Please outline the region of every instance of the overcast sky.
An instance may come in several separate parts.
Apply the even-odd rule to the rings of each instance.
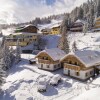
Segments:
[[[35,18],[36,17],[42,17],[47,16],[53,14],[58,14],[66,12],[70,12],[71,10],[77,6],[80,6],[82,3],[88,1],[86,0],[0,0],[0,23],[17,23],[29,21]]]

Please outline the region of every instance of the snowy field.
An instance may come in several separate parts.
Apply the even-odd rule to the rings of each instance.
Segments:
[[[100,80],[100,76],[94,80],[91,79],[91,82],[81,82],[77,80],[71,78],[64,75],[63,74],[63,69],[60,69],[54,72],[45,71],[37,68],[37,64],[33,65],[30,65],[28,59],[32,58],[36,55],[22,54],[22,61],[15,65],[9,70],[9,74],[7,78],[6,77],[6,82],[3,86],[2,89],[5,91],[0,94],[0,100],[100,100]],[[74,33],[76,34],[72,34],[69,36],[70,42],[71,45],[74,41],[76,41],[78,49],[83,49],[98,50],[99,52],[100,48],[100,33],[90,33],[85,35],[81,33]],[[48,81],[47,91],[43,93],[41,91],[41,93],[37,91],[37,83],[39,79],[39,78],[44,77],[48,78],[48,80],[55,74],[59,74],[63,77],[62,78],[61,84],[60,82],[58,86],[50,86]],[[94,99],[95,98],[97,99]]]
[[[77,100],[75,98],[86,91],[87,91],[93,88],[98,88],[99,86],[98,84],[94,83],[87,84],[86,82],[82,82],[75,80],[63,75],[63,69],[60,69],[54,72],[45,71],[37,68],[37,65],[30,65],[28,61],[29,58],[33,58],[34,56],[35,55],[22,54],[22,61],[18,64],[13,66],[10,71],[9,74],[9,75],[6,80],[6,82],[3,87],[2,87],[5,92],[1,94],[0,99],[1,100],[71,100],[73,99]],[[48,77],[48,79],[55,74],[60,74],[62,75],[62,79],[61,84],[60,82],[58,86],[52,86],[48,84],[47,89],[47,91],[43,93],[38,92],[37,89],[37,81],[42,77]],[[94,82],[96,81],[100,83],[100,79],[98,77],[98,81],[97,78]],[[83,100],[88,100],[86,99],[80,99]],[[99,100],[100,100],[100,98],[98,99]]]

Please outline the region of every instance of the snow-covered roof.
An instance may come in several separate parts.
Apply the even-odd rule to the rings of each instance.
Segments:
[[[86,21],[78,19],[78,21],[77,19],[75,23],[81,23],[85,24],[86,22]]]
[[[72,55],[73,55],[77,58],[87,67],[89,67],[100,64],[100,53],[96,51],[86,50],[82,50],[84,51],[75,51],[77,52],[67,54],[66,56],[61,59],[61,61],[67,57],[67,56]]]
[[[19,35],[21,34],[28,35],[26,34],[31,35],[39,35],[39,33],[35,33],[23,32],[19,32],[17,33],[13,33],[9,35]]]
[[[61,50],[58,48],[54,48],[50,49],[46,49],[40,52],[40,54],[39,52],[37,56],[41,54],[41,53],[45,53],[49,55],[54,61],[60,60],[62,57],[66,55],[66,53],[62,50]]]
[[[29,25],[26,25],[20,28],[16,29],[17,30],[21,30],[31,26],[34,27],[38,28],[36,26],[32,24],[27,24]]]

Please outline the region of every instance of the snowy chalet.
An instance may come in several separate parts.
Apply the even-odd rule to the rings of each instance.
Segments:
[[[15,30],[15,32],[22,32],[33,33],[37,33],[38,29],[35,25],[30,24],[28,25],[27,25],[23,27],[21,27]]]
[[[94,31],[100,31],[100,17],[96,18],[94,26]]]
[[[65,55],[64,51],[61,50],[57,48],[51,48],[53,49],[48,49],[44,50],[37,54],[36,58],[38,58],[38,68],[40,68],[46,70],[53,71],[59,68],[61,68],[62,64],[61,66],[60,60],[61,58],[65,56]]]
[[[94,74],[95,76],[95,73],[99,74],[99,71],[100,67],[99,69],[100,61],[100,53],[93,51],[88,50],[84,51],[77,51],[73,53],[70,53],[65,56],[61,59],[61,61],[63,64],[64,70],[64,74],[75,78],[80,80],[84,81],[93,76]]]
[[[70,31],[75,32],[82,32],[83,31],[83,27],[86,22],[82,20],[79,20],[79,19],[74,23],[73,24],[70,29]]]

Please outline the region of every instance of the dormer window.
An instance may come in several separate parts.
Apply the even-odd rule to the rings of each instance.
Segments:
[[[72,64],[72,61],[69,61],[69,64]]]

